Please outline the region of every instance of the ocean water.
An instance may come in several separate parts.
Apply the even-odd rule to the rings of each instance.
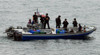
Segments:
[[[100,55],[100,28],[100,0],[0,0],[0,32],[0,55]],[[42,40],[24,41],[13,41],[13,39],[11,39],[7,38],[6,34],[4,33],[5,29],[9,27],[10,26],[14,26],[14,27],[18,26],[22,26],[25,27],[27,23],[29,18],[33,19],[32,18],[32,16],[38,7],[39,11],[39,12],[44,13],[42,14],[48,13],[50,17],[50,27],[55,27],[55,18],[59,15],[61,15],[61,20],[63,21],[66,17],[71,26],[73,19],[73,18],[77,18],[78,23],[86,24],[87,25],[96,26],[97,30],[93,33],[90,35],[89,35],[91,38],[87,40],[75,40],[69,39],[65,40],[61,39],[53,40]]]

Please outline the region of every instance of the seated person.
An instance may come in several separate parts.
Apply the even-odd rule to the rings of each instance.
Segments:
[[[86,32],[86,28],[84,28],[84,32]]]
[[[84,28],[83,32],[86,32],[86,26],[84,24]]]
[[[72,28],[70,32],[73,33],[74,32]]]
[[[31,19],[29,19],[27,26],[27,27],[31,27],[32,26],[31,22],[32,24]]]
[[[28,24],[31,24],[31,19],[29,19]]]

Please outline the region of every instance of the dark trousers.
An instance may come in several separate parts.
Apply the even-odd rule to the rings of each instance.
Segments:
[[[44,30],[46,27],[46,23],[48,25],[48,29],[50,29],[49,22],[45,22],[44,25]]]
[[[63,25],[63,28],[66,29],[67,29],[67,26],[69,25]]]
[[[41,28],[43,29],[44,27],[44,22],[41,22],[42,24]]]
[[[73,27],[77,27],[77,25],[73,25]]]
[[[60,24],[56,24],[56,28],[60,28]]]
[[[35,23],[38,23],[38,20],[34,20]]]

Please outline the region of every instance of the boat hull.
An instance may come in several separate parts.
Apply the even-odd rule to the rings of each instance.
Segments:
[[[78,39],[83,38],[92,33],[94,30],[89,31],[84,33],[79,33],[75,34],[75,33],[70,34],[72,33],[68,34],[70,33],[62,34],[38,34],[40,35],[35,34],[33,35],[34,34],[31,35],[27,34],[29,35],[25,34],[22,35],[22,39],[23,41],[27,40],[31,40],[44,39]]]
[[[23,40],[21,41],[32,40],[45,39],[81,39],[88,36],[90,34],[96,30],[96,28],[94,27],[90,27],[86,29],[90,29],[85,32],[78,32],[74,33],[76,32],[71,33],[71,32],[66,33],[52,34],[53,33],[49,34],[45,33],[41,34],[34,34],[27,32],[22,32],[22,29],[15,29],[12,31],[6,32],[8,36],[9,37],[13,37],[14,39],[14,40],[19,41]],[[19,30],[19,31],[18,32],[18,30]]]

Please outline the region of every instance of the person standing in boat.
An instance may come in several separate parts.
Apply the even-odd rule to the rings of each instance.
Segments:
[[[44,25],[44,30],[46,27],[46,23],[48,25],[48,29],[50,29],[49,23],[50,17],[49,18],[48,13],[46,13],[46,16],[44,20],[45,20]]]
[[[76,20],[76,18],[74,18],[73,25],[73,27],[77,27],[77,23],[78,24]]]
[[[68,24],[69,24],[66,18],[63,22],[63,28],[67,29]]]
[[[56,19],[56,28],[60,28],[61,22],[60,16],[61,18],[60,14]]]
[[[81,32],[82,31],[82,27],[80,23],[79,26],[78,31]]]
[[[33,19],[35,23],[38,23],[38,16],[36,15],[36,11],[33,16]]]
[[[40,15],[40,23],[42,24],[42,28],[44,28],[45,17],[47,16],[43,15]]]

